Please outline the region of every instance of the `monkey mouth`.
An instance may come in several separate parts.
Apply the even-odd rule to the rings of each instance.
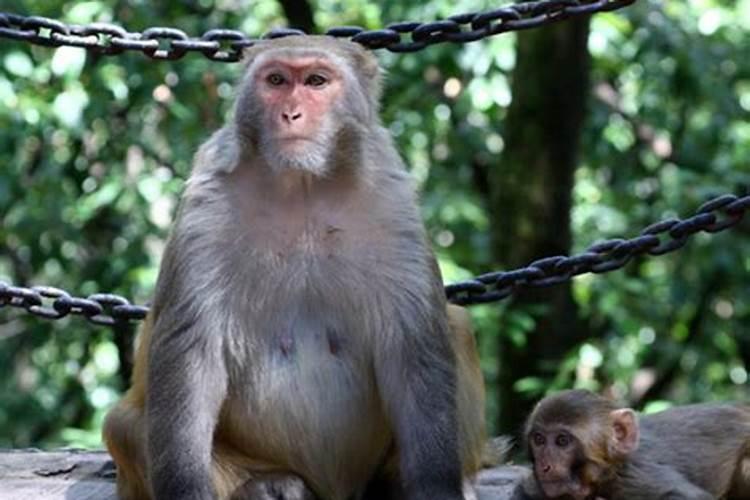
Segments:
[[[276,147],[281,154],[291,155],[306,154],[306,152],[316,150],[321,147],[319,141],[311,137],[295,135],[296,136],[291,136],[277,137],[275,141],[276,143]]]
[[[316,140],[307,136],[299,135],[290,135],[286,136],[277,136],[276,138],[277,142],[286,143],[305,142],[316,143]]]
[[[541,481],[538,482],[546,497],[554,499],[567,495],[574,500],[585,500],[589,497],[591,493],[590,489],[574,479],[553,479],[555,480]]]

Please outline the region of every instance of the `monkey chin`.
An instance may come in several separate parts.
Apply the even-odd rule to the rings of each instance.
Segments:
[[[575,479],[566,479],[568,480],[539,481],[539,485],[544,493],[545,497],[552,499],[565,497],[574,500],[586,500],[590,499],[593,492],[590,487],[583,484],[579,481]]]
[[[329,158],[328,151],[317,140],[304,138],[277,139],[273,147],[263,147],[265,153],[273,150],[273,154],[263,154],[272,171],[278,174],[291,171],[309,173],[317,177],[325,177],[329,170]]]

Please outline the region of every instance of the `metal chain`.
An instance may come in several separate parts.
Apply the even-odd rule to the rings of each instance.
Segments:
[[[20,287],[0,282],[0,309],[5,306],[9,306],[24,309],[30,314],[47,319],[60,319],[70,314],[83,316],[94,324],[110,326],[130,320],[140,320],[145,318],[149,307],[133,305],[126,299],[118,295],[102,293],[91,295],[86,298],[75,297],[60,289],[46,286]],[[52,301],[48,306],[44,303]]]
[[[681,248],[693,234],[702,231],[713,233],[737,225],[750,205],[750,196],[722,195],[706,203],[692,216],[686,219],[668,219],[649,226],[637,237],[629,239],[612,239],[597,243],[579,255],[546,257],[517,270],[486,273],[475,278],[446,286],[446,294],[452,303],[467,305],[497,301],[524,287],[547,287],[570,280],[574,276],[590,272],[601,273],[621,268],[637,255],[661,255]],[[0,37],[24,41],[45,46],[75,46],[106,55],[120,54],[125,51],[139,51],[153,59],[179,59],[189,52],[198,52],[210,59],[225,62],[239,61],[244,49],[259,41],[235,30],[217,29],[208,31],[199,38],[191,38],[181,30],[165,27],[151,27],[142,32],[129,32],[117,25],[101,23],[70,25],[49,18],[0,13]],[[428,23],[408,22],[394,23],[381,30],[366,30],[360,27],[349,26],[330,28],[326,35],[350,39],[371,49],[385,48],[393,52],[413,52],[440,42],[466,43],[501,33],[538,27],[571,17],[619,9],[637,0],[541,0],[510,5],[495,10],[454,15],[446,19]],[[45,286],[19,287],[0,282],[0,308],[7,305],[24,309],[36,316],[56,320],[71,314],[83,316],[95,324],[112,325],[123,321],[144,319],[148,307],[132,305],[123,297],[111,294],[96,294],[84,299],[72,296],[63,290]],[[276,28],[261,38],[271,38],[305,34],[298,30]],[[50,306],[44,306],[45,299],[53,301]]]
[[[70,25],[50,18],[0,13],[0,37],[51,47],[68,46],[80,47],[104,55],[113,55],[128,51],[139,51],[153,59],[162,60],[180,59],[189,52],[198,52],[215,61],[234,62],[241,58],[243,50],[259,41],[234,29],[211,29],[198,38],[191,38],[183,31],[167,27],[151,27],[142,32],[129,32],[117,25],[105,23],[93,23],[86,25]],[[371,49],[385,48],[393,52],[413,52],[434,44],[444,42],[465,43],[501,33],[537,27],[572,17],[619,9],[631,4],[637,0],[541,0],[516,4],[489,11],[455,15],[443,20],[428,23],[404,22],[388,25],[385,29],[369,30],[353,26],[334,27],[325,32],[329,36],[348,38]],[[95,294],[85,298],[75,297],[60,289],[46,286],[21,287],[0,282],[0,307],[9,306],[24,309],[31,314],[48,319],[59,319],[71,314],[83,316],[96,325],[110,325],[144,318],[148,311],[147,307],[130,304],[124,297],[112,294]],[[446,287],[449,300],[463,304],[486,302],[507,297],[517,286],[547,286],[563,281],[583,272],[604,272],[606,265],[612,265],[603,254],[622,256],[623,245],[615,245],[611,248],[599,250],[597,261],[575,258],[557,257],[536,262],[524,269],[502,273],[493,273]],[[743,197],[724,204],[727,215],[738,202],[741,210],[736,218],[726,220],[723,229],[739,222],[747,205]],[[275,29],[261,38],[275,38],[292,35],[304,35],[303,31],[288,29]],[[671,243],[682,242],[675,246],[664,245],[664,253],[684,245],[684,239],[697,230],[711,230],[705,226],[694,230],[689,230]],[[662,230],[672,233],[678,229],[678,224]],[[551,275],[564,268],[565,272],[556,276]],[[627,260],[611,269],[623,266]],[[650,248],[653,255],[658,248]]]
[[[695,214],[685,219],[671,218],[653,224],[644,229],[639,236],[629,239],[610,239],[595,244],[582,253],[574,256],[557,256],[540,259],[525,267],[513,270],[488,273],[469,280],[447,285],[445,289],[449,302],[461,305],[470,305],[497,301],[505,298],[525,287],[549,287],[569,280],[575,276],[586,273],[603,273],[622,268],[635,256],[644,255],[656,256],[677,250],[686,244],[690,236],[701,231],[713,233],[725,230],[739,223],[750,206],[750,195],[740,197],[726,193],[702,205]],[[83,316],[93,323],[101,325],[112,325],[131,320],[142,320],[146,315],[149,307],[133,305],[125,298],[111,294],[97,294],[84,298],[74,297],[62,290],[46,286],[22,287],[0,282],[0,309],[6,305],[24,309],[31,314],[45,319],[59,319],[70,314]],[[51,301],[50,305],[43,304]]]
[[[690,236],[701,231],[715,233],[734,226],[739,223],[750,206],[750,195],[740,197],[726,193],[709,201],[699,207],[695,214],[685,219],[671,218],[655,223],[642,230],[639,236],[629,239],[610,239],[594,244],[581,254],[570,256],[556,256],[544,258],[516,270],[487,273],[472,279],[445,286],[448,300],[459,305],[470,305],[495,301],[508,297],[519,289],[529,287],[535,288],[552,286],[569,280],[575,276],[590,272],[603,273],[622,268],[634,257],[642,255],[658,256],[677,250],[686,244]]]
[[[212,60],[224,62],[234,62],[241,59],[243,50],[259,40],[234,29],[212,29],[197,38],[189,36],[181,30],[168,27],[151,27],[142,32],[130,32],[115,24],[95,23],[84,25],[73,25],[49,18],[37,16],[25,16],[0,12],[0,38],[20,40],[39,45],[52,47],[67,46],[81,47],[98,54],[113,55],[128,51],[139,51],[152,59],[163,60],[178,60],[189,52],[197,52]],[[330,36],[350,39],[370,49],[385,48],[393,52],[414,52],[434,44],[443,42],[466,43],[502,33],[533,28],[557,22],[567,18],[620,9],[631,4],[637,0],[540,0],[509,5],[489,11],[460,14],[432,22],[398,22],[377,30],[369,30],[356,26],[342,26],[329,29],[325,34]],[[306,33],[295,29],[274,29],[260,38],[275,38]]]

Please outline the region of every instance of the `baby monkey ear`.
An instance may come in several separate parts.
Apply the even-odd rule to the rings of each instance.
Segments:
[[[638,421],[636,412],[629,408],[611,410],[610,417],[611,433],[609,446],[610,456],[624,459],[638,448],[640,435]]]

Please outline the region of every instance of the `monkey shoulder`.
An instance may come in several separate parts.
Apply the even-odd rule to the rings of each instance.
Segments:
[[[719,495],[731,481],[731,469],[726,467],[726,457],[737,457],[750,442],[750,424],[747,411],[740,406],[729,404],[696,404],[677,407],[653,414],[645,415],[640,418],[640,445],[623,467],[622,474],[624,478],[637,478],[639,484],[651,482],[648,478],[653,478],[653,483],[675,487],[681,483],[687,488],[696,488]]]
[[[626,463],[618,473],[618,479],[611,491],[603,497],[609,500],[656,500],[679,499],[714,500],[716,497],[708,493],[699,482],[695,482],[693,475],[688,471],[672,463],[661,462],[653,460],[639,460],[635,458]]]
[[[691,450],[700,450],[704,447],[729,447],[740,446],[743,441],[737,437],[750,438],[750,414],[740,406],[729,404],[712,404],[708,403],[680,406],[653,414],[640,416],[641,443],[636,454],[648,453],[654,455],[671,453],[684,455],[684,448]],[[686,447],[684,443],[691,443]]]
[[[226,125],[213,133],[198,149],[194,157],[193,166],[193,176],[209,174],[214,174],[223,172],[228,173],[234,170],[240,161],[242,147],[241,146],[241,138],[236,128],[230,125]]]
[[[642,431],[656,435],[662,432],[673,435],[694,435],[698,437],[707,431],[720,428],[737,429],[740,433],[744,428],[746,433],[750,432],[750,408],[739,404],[727,403],[702,403],[674,407],[657,413],[640,416]]]
[[[386,185],[396,185],[409,191],[414,191],[415,187],[413,179],[407,170],[405,162],[399,153],[394,141],[389,131],[381,125],[376,125],[371,128],[371,139],[365,142],[363,152],[363,162],[370,166],[374,166],[379,174],[379,181]]]

